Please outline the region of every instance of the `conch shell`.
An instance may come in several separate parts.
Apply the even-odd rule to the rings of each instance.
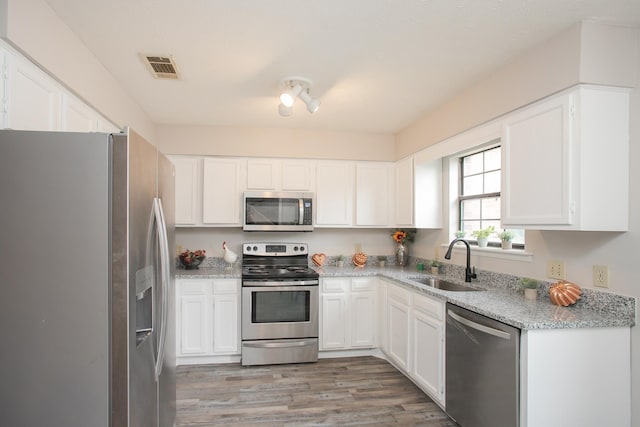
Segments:
[[[562,280],[550,286],[549,291],[550,300],[554,304],[560,306],[568,306],[574,304],[581,296],[581,287],[573,283]]]
[[[365,253],[361,252],[357,252],[353,257],[352,261],[356,267],[362,267],[366,264],[367,260],[367,256]]]

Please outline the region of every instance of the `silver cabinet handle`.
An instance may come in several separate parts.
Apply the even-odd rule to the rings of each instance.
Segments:
[[[497,337],[502,339],[509,340],[511,339],[511,335],[509,333],[493,328],[482,325],[472,321],[457,314],[451,311],[448,311],[447,314],[452,318],[460,323],[477,330]]]

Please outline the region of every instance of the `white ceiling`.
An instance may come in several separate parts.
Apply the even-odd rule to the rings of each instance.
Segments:
[[[640,27],[640,0],[118,0],[46,0],[50,5],[156,123],[231,126],[288,127],[328,130],[392,133],[397,132],[457,92],[474,83],[519,54],[585,18]],[[323,102],[318,112],[311,115],[298,100],[292,117],[278,116],[278,81],[289,75],[305,76],[315,82],[310,94]],[[183,78],[179,81],[158,80],[153,78],[139,56],[143,54],[172,55]]]

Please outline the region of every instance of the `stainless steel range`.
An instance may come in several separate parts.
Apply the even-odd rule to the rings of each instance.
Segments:
[[[258,365],[292,363],[315,362],[318,356],[318,294],[319,274],[308,266],[308,245],[303,243],[244,243],[243,248],[242,275],[242,365]]]

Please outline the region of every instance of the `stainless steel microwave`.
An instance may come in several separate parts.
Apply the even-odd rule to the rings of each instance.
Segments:
[[[243,230],[248,231],[313,231],[314,194],[310,192],[244,192],[244,217]]]

